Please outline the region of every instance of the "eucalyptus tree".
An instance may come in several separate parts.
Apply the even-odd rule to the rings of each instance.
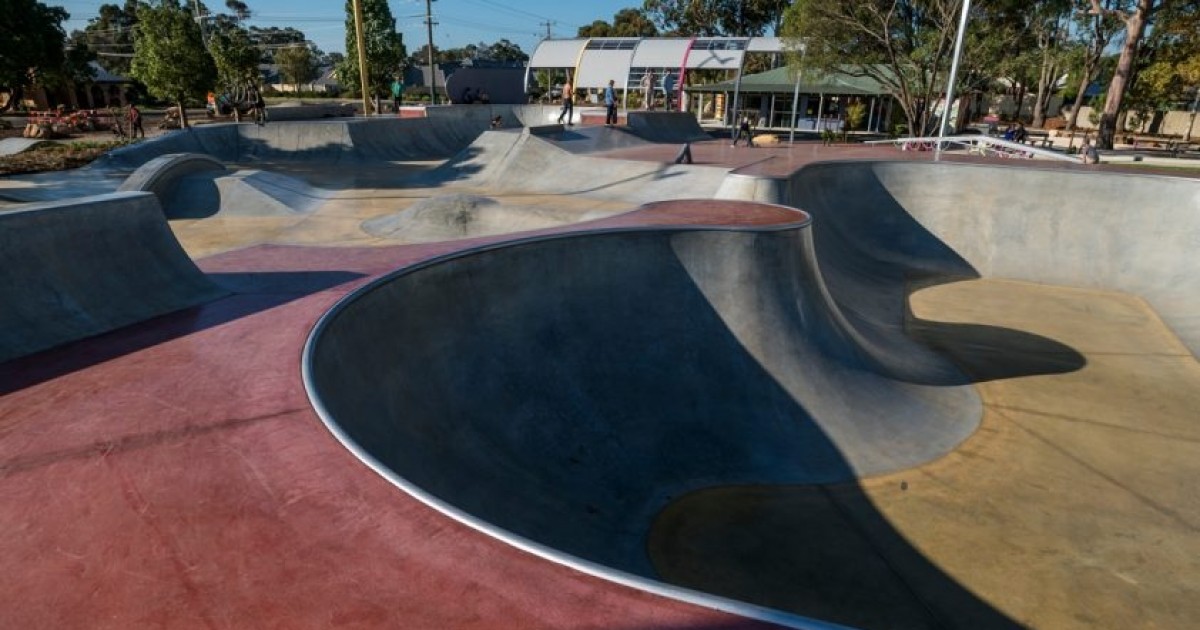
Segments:
[[[1075,35],[1082,52],[1079,61],[1079,73],[1080,83],[1066,123],[1066,128],[1071,131],[1077,126],[1079,113],[1085,99],[1088,88],[1099,75],[1104,54],[1124,24],[1109,12],[1077,11],[1075,15]],[[1103,0],[1103,7],[1109,11],[1126,10],[1130,4],[1130,0]]]
[[[942,94],[945,72],[951,57],[962,0],[866,0],[842,3],[825,0],[796,0],[784,16],[782,34],[791,47],[796,48],[803,44],[805,66],[823,71],[871,78],[887,88],[896,99],[904,113],[910,133],[920,134],[929,129],[933,111],[930,106]],[[972,12],[981,13],[978,5]]]
[[[1172,0],[1136,0],[1135,4],[1128,10],[1106,8],[1101,0],[1090,0],[1091,11],[1096,14],[1112,16],[1124,23],[1125,38],[1115,71],[1109,85],[1103,111],[1100,117],[1098,145],[1102,149],[1110,149],[1114,146],[1118,115],[1122,110],[1122,101],[1131,82],[1139,49],[1148,26],[1160,10],[1171,4]]]

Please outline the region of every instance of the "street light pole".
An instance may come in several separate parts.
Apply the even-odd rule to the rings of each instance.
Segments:
[[[367,63],[361,6],[360,0],[353,0],[352,6],[353,10],[355,23],[357,52],[361,86],[363,103],[363,111],[364,115],[370,115],[372,111],[370,100]]]
[[[952,65],[947,87],[945,104],[939,127],[938,140],[936,147],[936,157],[940,157],[943,145],[942,140],[945,136],[954,100],[954,89],[960,61],[970,5],[970,0],[963,0],[961,15],[956,40]]]
[[[428,61],[430,77],[431,104],[435,105],[438,104],[436,90],[436,75],[434,61],[433,21],[431,4],[432,0],[426,0],[427,8],[426,22],[427,26],[428,44]]]

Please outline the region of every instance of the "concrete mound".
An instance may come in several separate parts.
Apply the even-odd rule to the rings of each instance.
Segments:
[[[372,235],[409,242],[430,242],[531,230],[572,223],[592,218],[591,215],[581,217],[578,213],[553,209],[504,204],[492,198],[467,194],[451,194],[425,199],[400,212],[376,218],[363,222],[362,229]]]
[[[154,317],[216,299],[225,294],[199,271],[176,241],[152,193],[118,193],[49,204],[36,204],[0,214],[0,299],[0,362],[109,331]]]
[[[343,303],[318,326],[305,353],[309,395],[332,429],[367,461],[405,490],[476,526],[528,548],[533,546],[656,580],[644,546],[656,514],[677,497],[702,488],[728,485],[829,483],[905,468],[943,455],[974,431],[983,409],[976,393],[942,357],[905,339],[912,352],[896,356],[864,345],[825,288],[807,224],[799,222],[771,229],[645,228],[545,238],[458,255],[374,283]],[[892,334],[902,337],[903,303],[892,311]]]
[[[254,170],[241,170],[233,173],[218,171],[201,172],[181,177],[162,199],[163,211],[169,219],[196,219],[216,216],[235,217],[278,217],[310,213],[320,206],[330,195],[329,191],[311,186],[299,179],[273,172]]]
[[[630,111],[627,117],[629,127],[635,135],[649,141],[659,143],[678,143],[713,139],[700,126],[695,115],[685,112],[661,111]]]
[[[615,199],[638,204],[664,200],[713,196],[730,169],[704,166],[685,166],[642,161],[609,159],[571,153],[552,141],[541,137],[509,131],[488,131],[445,164],[418,179],[426,185],[441,185],[453,182],[460,185],[478,187],[497,192],[530,192],[577,195],[601,199]]]

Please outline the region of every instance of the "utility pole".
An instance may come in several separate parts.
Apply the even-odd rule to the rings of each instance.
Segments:
[[[438,104],[438,98],[436,92],[436,70],[434,62],[434,53],[433,26],[435,22],[433,21],[431,4],[433,0],[426,0],[427,10],[426,18],[428,42],[427,48],[428,54],[428,61],[430,78],[431,102],[434,106]]]
[[[539,22],[539,26],[545,26],[546,30],[546,35],[545,39],[552,39],[552,35],[551,28],[554,23],[553,21],[548,20],[544,22]]]
[[[367,61],[365,47],[365,38],[363,30],[363,21],[360,0],[353,0],[352,5],[355,23],[357,52],[363,103],[363,115],[370,115],[373,111],[371,106],[369,90]]]

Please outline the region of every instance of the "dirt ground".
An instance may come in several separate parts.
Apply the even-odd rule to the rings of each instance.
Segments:
[[[0,175],[25,174],[72,169],[85,165],[106,152],[125,143],[116,137],[111,130],[76,132],[67,137],[53,139],[46,144],[15,155],[0,156]],[[0,129],[0,139],[21,137],[27,120],[22,116],[6,116],[2,119],[12,124],[12,129]],[[145,114],[144,126],[147,139],[166,132],[157,126],[162,118],[162,113],[150,112]]]

